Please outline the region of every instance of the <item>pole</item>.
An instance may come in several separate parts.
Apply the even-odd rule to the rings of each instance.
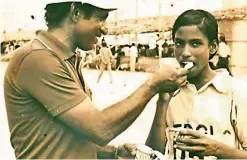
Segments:
[[[139,15],[139,0],[136,0],[136,24],[139,24],[137,22],[139,21],[137,20]],[[138,32],[136,29],[135,34],[135,44],[139,43],[138,42]]]
[[[162,24],[162,0],[158,0],[158,22],[159,26],[158,24],[159,28],[159,32],[160,32],[162,27],[161,28]]]
[[[160,41],[160,37],[163,37],[160,35],[162,32],[162,0],[158,0],[158,13],[159,11],[158,16],[158,25],[159,23],[158,27],[159,26],[158,30],[159,34],[159,38],[158,36],[159,40],[157,41]],[[157,44],[159,45],[158,50],[159,54],[159,58],[162,58],[162,49],[160,45],[162,44]]]
[[[116,10],[115,13],[115,18],[114,16],[115,20],[115,29],[116,27],[118,31],[118,10]],[[116,46],[118,46],[118,34],[115,35]]]

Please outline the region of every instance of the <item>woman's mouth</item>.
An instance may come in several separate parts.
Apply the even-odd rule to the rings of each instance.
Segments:
[[[182,62],[182,67],[188,70],[191,70],[195,65],[195,63],[193,62],[186,61]]]

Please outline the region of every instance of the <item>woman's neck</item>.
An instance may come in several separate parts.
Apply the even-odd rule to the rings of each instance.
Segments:
[[[215,77],[216,73],[216,72],[211,69],[209,65],[206,65],[204,69],[202,69],[202,70],[199,74],[194,77],[190,78],[188,78],[188,80],[190,83],[195,85],[198,91],[201,87],[202,87],[207,83],[213,79]]]

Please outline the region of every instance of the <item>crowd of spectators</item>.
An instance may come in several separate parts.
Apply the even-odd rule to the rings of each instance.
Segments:
[[[161,45],[155,44],[153,48],[150,44],[134,44],[136,43],[115,46],[109,45],[108,45],[115,59],[115,63],[113,63],[113,69],[125,70],[129,70],[132,68],[133,71],[138,70],[135,66],[139,58],[142,57],[158,58],[161,52],[162,59],[163,58],[170,57],[174,57],[173,52],[173,44],[168,44],[166,39]],[[12,58],[11,53],[16,49],[28,42],[30,40],[13,40],[11,41],[5,41],[1,42],[1,61],[8,61]],[[84,62],[89,61],[94,57],[99,54],[99,49],[100,51],[101,46],[96,46],[95,50],[93,51],[86,51],[88,52],[80,51],[80,53]],[[85,67],[90,68],[94,68],[99,69],[100,60],[96,60],[91,62],[84,66]],[[132,65],[129,63],[130,59],[134,59],[136,63],[132,63]],[[121,66],[121,63],[123,67],[119,67]],[[132,67],[130,68],[131,65]]]
[[[136,45],[138,52],[138,58],[139,56],[148,57],[158,57],[159,55],[159,45],[156,45],[156,47],[152,49],[150,49],[149,45],[145,44],[137,44],[137,47]],[[130,56],[130,49],[132,45],[130,45],[126,44],[126,45],[115,46],[111,48],[113,55],[116,53],[117,53],[122,56]],[[173,44],[169,44],[165,43],[160,47],[162,47],[161,50],[162,54],[162,58],[170,57],[174,57],[173,53],[173,49],[174,45]]]
[[[12,53],[13,51],[23,45],[30,40],[13,40],[11,41],[5,41],[1,42],[1,54],[2,56],[5,55]]]

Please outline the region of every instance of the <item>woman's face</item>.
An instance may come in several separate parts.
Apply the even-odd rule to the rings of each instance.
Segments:
[[[190,26],[183,26],[178,29],[175,34],[174,42],[175,44],[174,48],[174,52],[175,56],[181,67],[185,66],[184,62],[192,62],[195,66],[189,70],[188,74],[188,78],[190,78],[194,77],[204,70],[208,67],[209,59],[210,45],[207,37],[200,30],[196,25],[192,25]]]

